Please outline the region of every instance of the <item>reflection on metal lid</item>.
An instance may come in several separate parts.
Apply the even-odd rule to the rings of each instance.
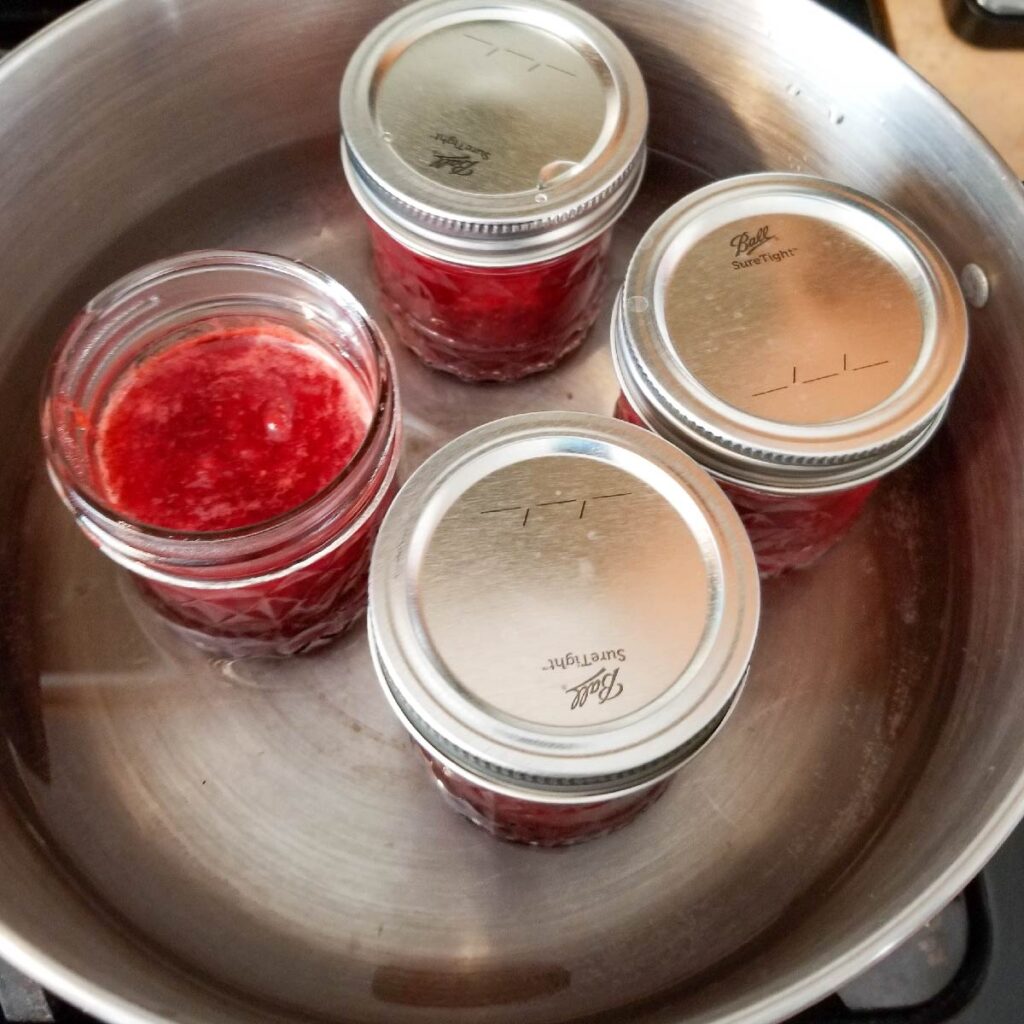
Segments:
[[[358,199],[386,228],[419,248],[483,263],[542,258],[577,246],[613,223],[639,184],[647,119],[646,92],[636,63],[619,40],[601,23],[571,5],[551,0],[483,4],[461,0],[428,0],[401,9],[367,37],[348,65],[342,87],[343,154],[349,179]]]
[[[748,541],[736,514],[714,483],[692,460],[650,433],[611,420],[578,414],[531,414],[489,424],[456,440],[428,461],[403,488],[382,528],[371,573],[371,629],[382,678],[400,712],[422,739],[456,762],[490,778],[512,780],[553,792],[602,793],[638,784],[680,763],[719,721],[733,700],[750,656],[758,613],[758,585]]]
[[[817,487],[873,476],[913,451],[942,414],[963,365],[966,349],[966,313],[953,272],[928,238],[893,209],[843,186],[800,175],[764,174],[732,179],[701,190],[678,202],[652,226],[630,264],[616,318],[615,355],[625,394],[647,422],[716,470],[745,482]]]

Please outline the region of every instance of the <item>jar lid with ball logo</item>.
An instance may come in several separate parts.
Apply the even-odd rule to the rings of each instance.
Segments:
[[[582,802],[625,793],[671,774],[718,730],[737,698],[752,653],[759,615],[759,586],[751,548],[739,518],[722,492],[694,461],[648,431],[601,417],[572,413],[535,413],[497,421],[461,436],[427,460],[403,488],[383,525],[371,567],[369,628],[374,661],[385,692],[411,736],[433,756],[492,790],[549,802]]]
[[[612,351],[623,396],[641,420],[725,481],[780,494],[837,490],[877,478],[913,456],[939,427],[967,355],[967,322],[964,302],[953,271],[932,240],[910,220],[887,204],[842,185],[805,175],[765,173],[724,180],[692,193],[663,213],[644,236],[629,265],[613,318]]]
[[[464,265],[518,265],[556,258],[597,237],[617,220],[637,191],[644,167],[649,105],[641,72],[625,45],[597,18],[562,0],[425,0],[401,8],[375,28],[358,47],[347,67],[341,89],[342,157],[349,186],[364,209],[387,233],[418,253]]]

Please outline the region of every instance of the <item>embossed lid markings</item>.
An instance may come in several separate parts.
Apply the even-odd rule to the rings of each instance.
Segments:
[[[784,423],[821,425],[867,412],[886,400],[907,380],[921,352],[924,322],[917,295],[904,269],[849,227],[801,214],[765,215],[763,224],[746,220],[725,224],[697,241],[677,258],[657,304],[663,324],[681,364],[704,388],[743,412]],[[855,377],[869,367],[878,372]]]
[[[614,467],[580,456],[555,455],[505,467],[478,481],[456,500],[431,535],[418,578],[420,613],[426,636],[451,677],[484,708],[539,724],[573,726],[606,721],[629,714],[666,690],[691,660],[708,624],[708,574],[697,540],[675,509],[649,486]],[[622,650],[617,695],[591,701],[577,701],[573,688],[585,682],[607,661],[589,655]]]
[[[452,190],[495,196],[534,192],[578,168],[607,133],[606,81],[577,49],[544,30],[514,23],[487,21],[453,25],[416,40],[395,59],[374,95],[374,114],[379,131],[388,133],[394,150],[412,170]],[[560,173],[547,171],[554,165]]]

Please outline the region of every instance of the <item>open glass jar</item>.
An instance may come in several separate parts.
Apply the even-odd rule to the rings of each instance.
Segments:
[[[336,637],[364,608],[371,543],[394,490],[400,435],[396,383],[387,347],[372,321],[343,286],[310,268],[279,257],[257,253],[209,251],[189,253],[145,267],[116,282],[88,304],[63,336],[51,365],[43,395],[42,428],[50,478],[85,533],[104,553],[129,570],[143,595],[177,631],[212,652],[226,656],[293,654]]]
[[[604,834],[629,822],[664,790],[670,776],[716,733],[737,698],[753,648],[759,612],[759,587],[751,548],[736,513],[708,475],[690,459],[651,433],[601,417],[566,413],[536,413],[497,421],[461,436],[430,458],[402,489],[385,520],[373,556],[368,620],[373,657],[385,693],[403,724],[421,749],[442,792],[457,811],[499,838],[541,846],[565,845]]]
[[[648,113],[646,91],[637,65],[622,43],[598,20],[559,0],[481,3],[476,0],[427,0],[400,9],[368,35],[349,62],[341,89],[342,157],[349,186],[371,220],[371,243],[384,300],[398,335],[428,364],[470,380],[510,380],[548,368],[581,343],[600,307],[611,228],[635,194],[643,171]]]
[[[763,576],[811,564],[837,542],[859,513],[880,479],[917,453],[940,425],[967,354],[967,320],[962,296],[951,268],[929,238],[895,209],[844,186],[800,174],[756,174],[723,181],[695,192],[666,211],[647,232],[632,259],[612,319],[612,352],[621,389],[616,415],[643,424],[691,455],[716,477],[744,519]]]

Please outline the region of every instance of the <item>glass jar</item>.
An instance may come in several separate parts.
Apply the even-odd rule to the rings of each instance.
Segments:
[[[178,632],[215,654],[229,657],[292,654],[323,644],[341,632],[364,609],[371,544],[395,488],[400,432],[397,389],[389,352],[377,328],[343,286],[310,268],[274,255],[210,250],[189,253],[142,268],[107,288],[80,312],[58,345],[46,382],[41,415],[50,479],[87,536],[108,556],[129,570],[143,596]]]
[[[406,6],[379,25],[359,47],[348,65],[341,90],[342,156],[348,183],[371,221],[370,238],[382,294],[397,334],[425,363],[468,380],[512,380],[550,367],[581,343],[599,311],[612,227],[638,189],[644,165],[648,102],[639,69],[626,48],[602,23],[574,7],[550,0],[482,5],[474,0],[431,0]]]
[[[606,276],[606,260],[611,239],[609,231],[570,253],[541,263],[514,267],[474,267],[445,262],[414,252],[371,222],[370,233],[375,263],[385,307],[398,337],[426,363],[469,380],[509,380],[548,368],[581,343],[596,317]]]
[[[425,755],[429,769],[445,801],[451,808],[488,833],[506,841],[541,847],[565,846],[609,834],[628,824],[662,795],[671,779],[662,779],[625,794],[589,803],[577,802],[550,803],[518,796],[479,784],[452,765],[446,765],[430,755]]]
[[[450,806],[498,838],[540,846],[561,846],[593,838],[625,825],[656,800],[683,763],[708,743],[735,704],[751,656],[759,613],[759,589],[752,551],[736,513],[707,474],[678,450],[650,433],[602,417],[568,413],[538,413],[496,421],[458,438],[429,459],[401,490],[385,520],[372,558],[368,623],[374,662],[386,696],[418,747]]]
[[[881,478],[915,455],[939,428],[966,358],[967,315],[955,275],[932,241],[895,209],[844,186],[803,175],[756,174],[715,183],[677,202],[652,225],[633,256],[612,319],[612,353],[621,390],[615,415],[653,430],[695,458],[719,481],[746,525],[763,577],[810,565],[834,545],[857,518]]]
[[[877,480],[834,491],[801,494],[777,494],[745,487],[719,479],[719,484],[738,512],[753,546],[761,577],[770,578],[790,569],[804,568],[813,564],[838,542],[855,521],[878,484]],[[617,418],[643,427],[647,426],[621,393],[614,409]]]

